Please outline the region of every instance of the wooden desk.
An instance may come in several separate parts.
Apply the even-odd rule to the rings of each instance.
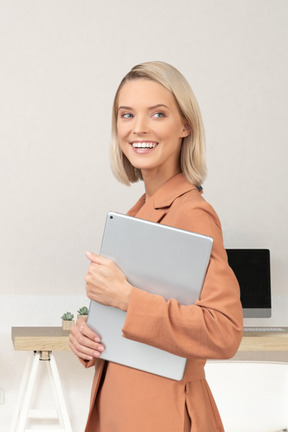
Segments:
[[[61,351],[65,351],[70,350],[69,343],[69,330],[63,330],[62,327],[12,327],[12,339],[15,350],[34,351],[44,352]]]
[[[21,387],[17,415],[12,431],[19,432],[24,431],[27,417],[29,417],[29,406],[38,366],[40,360],[47,360],[47,364],[51,367],[54,380],[56,384],[56,390],[60,400],[60,405],[63,415],[65,429],[58,430],[72,432],[71,426],[66,407],[55,360],[52,353],[54,351],[69,351],[69,331],[62,330],[62,327],[12,327],[12,339],[15,350],[33,351],[35,353],[32,367],[29,376],[29,371],[24,374],[24,383]],[[283,332],[244,332],[242,341],[239,348],[238,353],[268,352],[288,352],[288,328]]]
[[[27,429],[28,418],[53,419],[59,420],[59,428],[56,432],[72,432],[71,425],[66,406],[59,375],[55,359],[53,355],[53,351],[65,351],[70,350],[69,345],[69,331],[62,330],[62,327],[12,327],[12,339],[15,350],[33,351],[32,361],[27,363],[23,376],[22,383],[20,388],[16,413],[12,427],[12,432],[17,432],[32,431],[32,429]],[[34,389],[38,370],[40,363],[45,363],[48,369],[51,383],[54,388],[58,406],[58,410],[49,411],[31,410],[30,407],[32,393]],[[56,431],[53,425],[54,432]]]
[[[65,331],[60,327],[12,327],[12,339],[15,350],[38,351],[42,352],[63,351],[70,350],[69,345],[69,331]],[[244,330],[242,341],[238,351],[242,352],[269,351],[278,351],[276,352],[288,351],[288,327],[286,327],[284,332],[245,332]]]
[[[250,331],[244,331],[243,336],[238,352],[281,352],[288,351],[288,327],[280,327],[286,330],[282,332],[269,331],[268,332],[260,331],[254,332]]]

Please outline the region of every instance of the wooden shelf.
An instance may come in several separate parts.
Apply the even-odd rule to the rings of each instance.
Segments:
[[[65,331],[60,327],[12,327],[12,339],[15,350],[34,351],[66,351],[70,350],[69,343],[69,330]]]

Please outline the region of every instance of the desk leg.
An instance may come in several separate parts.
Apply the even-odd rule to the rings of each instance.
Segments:
[[[25,364],[25,366],[21,381],[19,392],[17,398],[17,400],[15,410],[15,416],[14,416],[10,431],[15,432],[19,416],[20,410],[21,412],[22,403],[29,375],[30,372],[33,359],[34,356],[32,356],[28,355]]]
[[[30,357],[28,358],[22,380],[19,393],[16,413],[12,427],[10,432],[25,432],[27,420],[31,417],[38,418],[47,418],[47,411],[35,410],[29,410],[33,391],[38,370],[41,359],[46,363],[50,374],[50,382],[54,391],[55,398],[58,403],[59,412],[56,417],[63,425],[64,429],[61,426],[57,431],[73,432],[70,422],[61,385],[60,378],[55,359],[52,353],[43,359],[43,352],[38,352],[34,354],[34,358],[32,362],[30,361]]]
[[[58,400],[60,408],[60,412],[62,413],[62,417],[65,429],[65,431],[70,432],[72,432],[72,430],[69,417],[67,410],[63,393],[59,374],[56,362],[54,357],[52,353],[50,355],[50,365],[52,376],[52,381],[54,385],[54,387],[55,395]]]
[[[28,415],[28,412],[32,394],[33,389],[39,365],[40,355],[39,353],[35,353],[31,368],[30,369],[31,361],[27,361],[21,385],[19,395],[16,414],[12,427],[11,432],[25,432],[25,426]]]

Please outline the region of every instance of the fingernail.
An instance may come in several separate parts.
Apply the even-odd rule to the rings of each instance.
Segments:
[[[104,347],[103,346],[99,346],[98,349],[98,351],[103,352],[104,351]]]
[[[96,337],[93,339],[97,342],[100,342],[101,341],[100,337],[96,336],[98,337]]]

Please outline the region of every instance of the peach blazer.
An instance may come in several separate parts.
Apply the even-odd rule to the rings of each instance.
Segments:
[[[211,236],[214,240],[210,262],[200,298],[194,305],[182,306],[174,300],[165,301],[162,297],[134,288],[123,329],[123,337],[145,343],[184,357],[188,359],[184,376],[181,381],[176,381],[100,360],[94,360],[82,363],[87,367],[95,365],[95,375],[92,388],[90,409],[85,432],[178,432],[182,431],[205,432],[224,431],[215,402],[205,379],[204,365],[207,359],[217,359],[230,358],[236,353],[242,337],[242,312],[238,282],[228,264],[227,257],[223,244],[222,233],[220,222],[214,210],[204,199],[198,189],[187,181],[181,173],[168,181],[146,203],[144,195],[128,213],[129,215]],[[141,255],[141,249],[134,252]]]

